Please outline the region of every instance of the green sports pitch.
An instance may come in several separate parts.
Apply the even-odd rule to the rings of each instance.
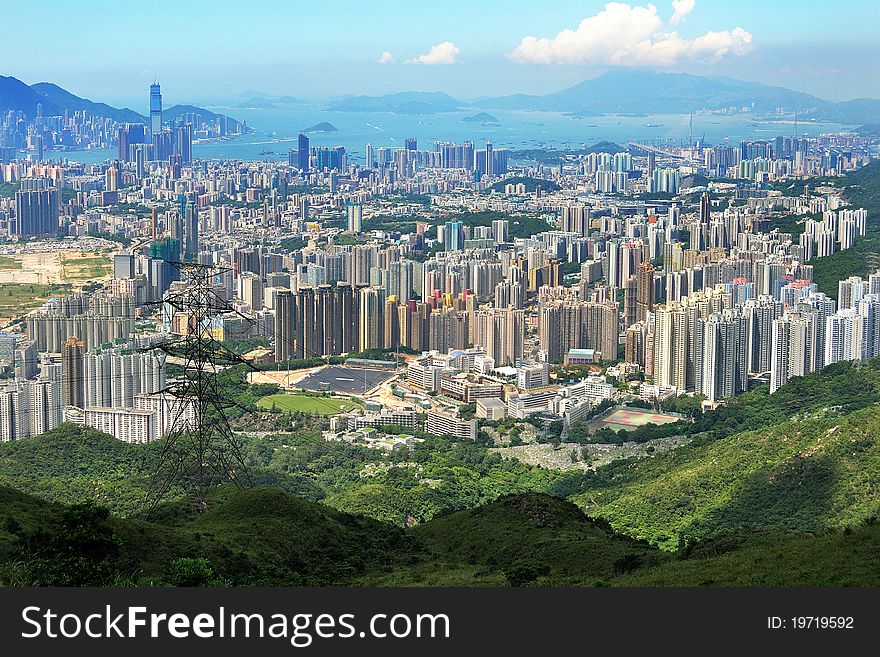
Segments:
[[[281,411],[311,413],[323,415],[331,415],[352,410],[359,407],[359,404],[352,400],[344,398],[323,397],[298,394],[274,394],[262,398],[257,402],[258,406],[269,409],[274,408]]]

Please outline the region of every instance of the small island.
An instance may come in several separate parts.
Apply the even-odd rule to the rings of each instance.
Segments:
[[[462,121],[469,122],[473,122],[499,124],[499,120],[494,116],[485,112],[481,112],[470,116],[463,117]]]
[[[334,132],[339,130],[335,126],[328,122],[320,122],[301,131],[304,133],[319,133]]]

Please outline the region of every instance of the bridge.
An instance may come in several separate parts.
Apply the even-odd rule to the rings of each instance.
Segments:
[[[671,151],[653,145],[632,141],[627,142],[627,146],[651,153],[651,152],[656,154],[671,158],[683,160],[687,160],[688,157],[679,153]]]

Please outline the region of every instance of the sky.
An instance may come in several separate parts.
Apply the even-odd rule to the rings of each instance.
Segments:
[[[166,103],[227,101],[248,90],[309,99],[358,94],[373,95],[405,90],[444,91],[465,101],[487,95],[553,92],[615,68],[637,66],[659,70],[731,77],[784,86],[832,100],[880,96],[880,41],[876,37],[880,8],[878,0],[848,0],[838,3],[803,0],[673,0],[650,3],[559,0],[526,3],[521,0],[429,0],[309,1],[149,0],[137,3],[99,0],[42,4],[38,11],[31,0],[2,0],[5,25],[0,73],[31,83],[49,81],[87,98],[146,110],[148,84],[158,78]]]

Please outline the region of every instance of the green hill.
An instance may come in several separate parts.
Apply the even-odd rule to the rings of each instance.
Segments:
[[[211,498],[211,510],[194,519],[188,506],[178,503],[161,507],[146,520],[109,516],[102,508],[91,505],[63,506],[45,502],[6,487],[0,487],[0,584],[67,585],[151,584],[175,582],[182,561],[201,561],[221,576],[224,583],[240,585],[322,585],[350,583],[367,572],[377,572],[393,563],[402,564],[416,548],[402,530],[367,518],[340,513],[327,507],[271,489],[260,488],[246,491],[219,489]]]
[[[803,413],[789,421],[754,430],[735,433],[722,439],[691,444],[652,459],[614,464],[573,498],[591,514],[607,519],[616,530],[674,551],[684,542],[704,539],[743,526],[811,531],[822,531],[855,525],[880,515],[880,449],[875,436],[880,435],[880,408],[873,406],[842,417],[833,409]]]
[[[120,519],[93,505],[64,506],[46,502],[6,487],[0,487],[0,586],[104,586],[165,585],[191,586],[294,585],[416,585],[421,586],[530,585],[694,586],[819,585],[868,586],[880,583],[877,564],[880,529],[874,522],[843,532],[812,534],[742,530],[693,545],[676,558],[637,541],[613,533],[604,522],[589,519],[572,503],[540,494],[508,495],[477,509],[453,513],[408,530],[340,512],[272,489],[237,490],[223,487],[212,494],[209,511],[196,518],[185,504],[166,505],[146,519]]]
[[[558,191],[561,187],[556,183],[549,180],[524,176],[515,176],[499,181],[488,188],[491,190],[499,192],[504,192],[506,185],[513,184],[513,185],[524,184],[526,193],[534,193],[539,186],[544,192],[553,191]]]
[[[589,518],[573,504],[561,499],[539,494],[505,496],[484,506],[439,517],[410,529],[411,535],[423,545],[430,558],[421,560],[415,567],[397,571],[378,580],[380,584],[457,585],[495,585],[535,583],[543,585],[591,585],[609,582],[612,577],[629,570],[661,562],[667,557],[644,543],[614,533],[606,523]]]
[[[839,532],[802,534],[776,530],[740,530],[696,545],[679,558],[661,562],[656,567],[639,569],[615,578],[612,584],[616,586],[700,586],[801,587],[880,586],[880,524],[871,523]]]

